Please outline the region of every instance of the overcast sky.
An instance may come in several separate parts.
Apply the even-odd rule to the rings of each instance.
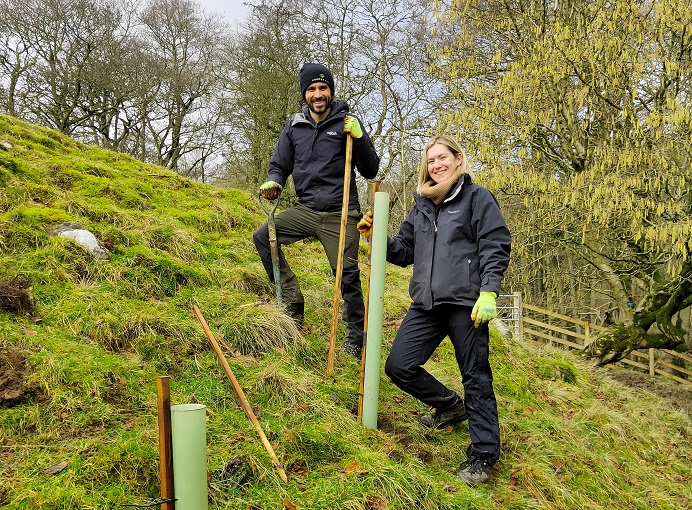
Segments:
[[[226,19],[226,21],[231,22],[242,20],[247,13],[247,8],[242,2],[246,0],[195,0],[195,2],[202,6],[208,13],[221,13]]]

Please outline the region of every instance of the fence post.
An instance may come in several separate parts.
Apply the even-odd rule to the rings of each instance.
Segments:
[[[652,376],[656,375],[655,374],[655,358],[654,349],[650,347],[649,352],[649,374]]]
[[[584,343],[584,347],[586,347],[591,343],[590,336],[590,331],[589,322],[585,320],[584,325],[584,334],[585,338]]]
[[[522,322],[523,312],[522,307],[521,294],[515,292],[514,297],[514,307],[517,313],[515,330],[516,336],[516,340],[521,342],[522,334]]]

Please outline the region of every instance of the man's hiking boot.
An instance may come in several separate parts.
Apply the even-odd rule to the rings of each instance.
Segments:
[[[303,328],[304,314],[304,302],[297,303],[290,303],[286,304],[285,311],[288,316],[291,317],[299,328]]]
[[[463,481],[468,485],[472,487],[480,483],[485,483],[491,478],[492,472],[492,466],[485,460],[473,458],[462,463],[459,470],[455,475],[459,479]]]
[[[463,400],[458,395],[455,403],[443,410],[438,409],[431,415],[424,415],[419,418],[419,423],[426,428],[433,428],[440,429],[467,420],[468,418]]]
[[[362,358],[362,354],[364,337],[364,333],[362,330],[347,324],[345,334],[345,339],[341,350],[359,360]]]
[[[353,344],[346,340],[342,346],[342,351],[352,356],[358,360],[361,360],[362,356],[362,345]]]

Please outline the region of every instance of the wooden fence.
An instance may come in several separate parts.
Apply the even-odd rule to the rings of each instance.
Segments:
[[[513,326],[514,334],[524,341],[540,346],[546,343],[556,346],[564,346],[572,349],[583,350],[593,342],[598,334],[607,328],[532,305],[522,303],[519,295],[506,295],[502,298],[510,297],[513,301],[512,306],[499,306],[501,318]],[[651,375],[658,375],[688,385],[692,385],[692,356],[668,350],[648,349],[648,352],[634,351],[615,365],[627,366],[646,371]]]

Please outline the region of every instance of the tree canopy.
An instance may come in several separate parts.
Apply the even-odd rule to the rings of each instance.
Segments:
[[[440,128],[458,132],[476,163],[480,179],[499,194],[515,234],[514,281],[552,305],[578,291],[583,312],[590,306],[609,310],[610,328],[592,347],[603,363],[620,359],[632,350],[645,347],[682,348],[688,337],[678,313],[692,305],[692,205],[690,161],[692,142],[690,97],[692,78],[692,8],[688,2],[676,0],[554,1],[469,1],[437,4],[438,31],[445,33],[444,42],[438,48],[434,73],[445,82],[448,107],[439,112]],[[566,273],[560,265],[571,267]]]

